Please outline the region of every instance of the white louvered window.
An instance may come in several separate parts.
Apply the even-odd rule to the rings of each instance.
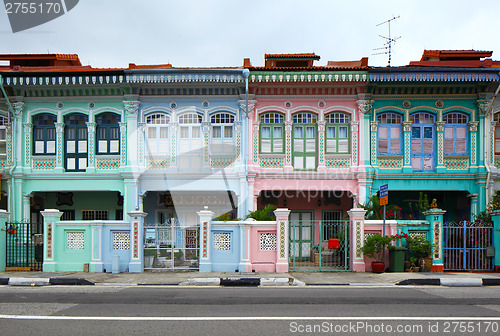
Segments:
[[[330,113],[325,116],[326,126],[326,154],[346,154],[350,153],[350,132],[349,128],[350,120],[350,115],[343,113]]]
[[[146,128],[147,150],[149,155],[162,154],[168,154],[170,150],[169,131],[170,115],[163,113],[153,113],[146,116],[146,122],[147,130]]]
[[[231,154],[235,153],[234,138],[234,122],[235,118],[233,114],[225,113],[218,113],[210,117],[212,127],[211,148],[211,153],[216,155],[225,154]]]

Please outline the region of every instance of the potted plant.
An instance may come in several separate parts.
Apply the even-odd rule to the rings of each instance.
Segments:
[[[371,264],[373,273],[382,273],[385,269],[384,257],[385,253],[386,246],[394,239],[389,236],[383,236],[378,233],[375,234],[371,235],[366,238],[364,244],[360,249],[365,255],[369,257],[374,259]]]
[[[246,217],[246,219],[251,218],[255,219],[257,221],[274,221],[275,217],[273,211],[277,208],[273,205],[269,204],[262,209],[260,209],[250,212]]]
[[[417,236],[413,237],[407,237],[407,243],[408,249],[411,255],[419,260],[419,264],[424,272],[430,272],[432,265],[432,258],[431,258],[433,247],[432,242],[428,240],[423,236]]]

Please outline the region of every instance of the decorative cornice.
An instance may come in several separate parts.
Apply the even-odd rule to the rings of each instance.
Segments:
[[[370,82],[489,82],[498,80],[498,75],[495,73],[472,73],[467,71],[461,72],[423,72],[409,72],[407,71],[403,73],[399,72],[383,73],[370,73],[369,78]]]
[[[245,83],[244,77],[240,74],[230,74],[204,73],[197,74],[179,73],[177,74],[130,74],[126,75],[126,82],[133,84],[152,84],[175,83]]]
[[[323,71],[295,72],[281,72],[253,71],[250,75],[250,82],[259,83],[289,82],[364,82],[368,80],[368,73],[365,71],[339,71],[331,72],[327,71],[321,72]]]
[[[86,76],[82,75],[68,75],[62,76],[44,76],[28,75],[21,77],[14,77],[4,76],[5,83],[8,85],[17,86],[56,86],[79,85],[111,84],[119,84],[124,82],[124,75],[90,75]]]

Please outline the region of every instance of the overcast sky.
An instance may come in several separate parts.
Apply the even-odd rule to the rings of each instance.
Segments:
[[[401,16],[391,24],[391,37],[401,37],[393,47],[392,66],[405,65],[414,60],[419,60],[424,49],[473,49],[494,51],[493,59],[500,60],[500,39],[498,33],[500,26],[500,0],[473,1],[469,0],[306,0],[80,0],[77,6],[66,14],[50,22],[22,32],[12,33],[5,10],[0,10],[0,53],[77,53],[83,64],[95,67],[127,67],[129,63],[144,64],[158,64],[171,63],[174,67],[241,66],[244,58],[250,58],[253,65],[264,65],[264,53],[293,53],[314,52],[322,58],[315,65],[325,65],[328,60],[347,61],[369,57],[369,66],[387,66],[387,55],[373,55],[375,48],[383,47],[385,42],[379,35],[388,36],[388,25],[376,25],[396,16]]]

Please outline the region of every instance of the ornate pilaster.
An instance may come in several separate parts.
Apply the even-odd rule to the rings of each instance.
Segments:
[[[471,166],[475,166],[477,163],[477,131],[479,122],[477,121],[472,121],[468,123],[469,129],[470,135],[471,133],[471,139],[470,137],[471,143],[470,154]]]
[[[257,121],[255,122],[254,122],[252,127],[253,137],[253,160],[255,164],[258,164],[259,144],[259,133],[260,123],[261,122]]]
[[[59,122],[55,123],[56,133],[56,167],[62,167],[62,148],[64,127],[64,123],[57,123]]]
[[[241,120],[240,122],[234,122],[236,141],[235,161],[239,163],[242,161],[241,154],[241,144],[242,132],[243,126],[242,128],[242,124]]]
[[[22,117],[24,109],[25,103],[23,102],[15,102],[11,105],[13,105],[15,117],[19,119],[22,119]]]
[[[357,102],[358,106],[359,120],[362,120],[364,115],[370,114],[373,106],[373,100],[358,100]]]
[[[91,168],[95,168],[95,141],[96,123],[91,122],[87,122],[86,125],[87,125],[88,137],[88,167]]]
[[[478,99],[476,102],[479,112],[480,115],[485,115],[485,114],[488,110],[490,106],[491,102],[487,100],[482,99]]]
[[[494,165],[495,159],[495,133],[496,121],[492,121],[490,124],[489,134],[490,148],[490,155],[489,159],[490,165]]]
[[[203,141],[203,164],[205,165],[209,165],[210,157],[210,153],[208,152],[209,144],[209,136],[211,124],[210,122],[202,122]]]
[[[136,100],[132,101],[123,101],[125,111],[127,116],[136,116],[138,112],[140,104],[140,102]]]
[[[171,122],[170,124],[171,144],[171,161],[172,165],[175,165],[176,163],[176,149],[177,135],[178,123]]]
[[[244,97],[246,95],[240,95],[243,99],[239,100],[238,102],[240,109],[240,114],[242,118],[247,117],[253,113],[257,101],[255,100],[250,100],[249,98],[248,105],[248,111],[246,111],[247,106],[246,105],[246,99],[244,99]]]
[[[24,123],[23,126],[24,126],[25,142],[25,166],[29,167],[30,165],[31,167],[31,137],[32,133],[33,125],[32,123]]]
[[[127,146],[126,142],[127,138],[127,123],[125,122],[119,122],[120,132],[120,147],[121,165],[126,165],[127,150]]]
[[[293,122],[291,121],[285,121],[285,148],[286,158],[285,167],[291,167],[292,165],[292,159],[291,161],[292,153],[292,132]]]
[[[438,121],[435,123],[435,127],[437,138],[437,167],[435,168],[443,168],[444,170],[444,127],[446,123],[442,121]]]
[[[144,152],[145,143],[145,139],[146,123],[140,122],[137,123],[138,133],[138,161],[141,166],[144,162],[145,150]]]
[[[402,122],[403,127],[403,131],[404,147],[403,145],[404,150],[403,155],[404,153],[404,166],[411,166],[411,128],[412,122],[410,121],[406,121]]]
[[[377,163],[377,139],[378,121],[372,121],[370,122],[371,132],[371,159],[371,165],[376,167]]]
[[[7,160],[6,164],[10,166],[11,165],[13,164],[13,160],[12,145],[13,139],[12,124],[7,124],[6,127],[6,139],[7,143],[6,144]]]
[[[351,166],[357,166],[358,164],[358,147],[359,127],[359,121],[351,121],[351,125],[352,151],[352,162]]]
[[[325,147],[325,128],[326,122],[323,120],[317,122],[318,126],[319,144],[319,161],[318,168],[322,168],[325,167],[325,161],[324,158],[326,145]]]

